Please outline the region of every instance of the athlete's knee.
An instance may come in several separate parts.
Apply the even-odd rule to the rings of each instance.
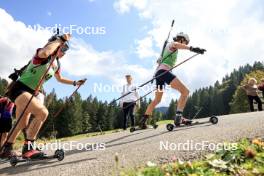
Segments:
[[[21,118],[19,121],[19,123],[17,125],[18,128],[21,129],[25,128],[27,126],[27,122],[26,119],[27,115],[25,115],[22,117],[21,117],[18,115],[16,117],[17,121],[20,117]]]
[[[40,108],[42,109],[40,110],[38,115],[35,117],[40,118],[41,121],[45,121],[47,118],[49,113],[47,109],[48,108],[42,107],[44,108]]]
[[[181,95],[185,97],[188,97],[190,92],[189,89],[185,88],[181,91]]]

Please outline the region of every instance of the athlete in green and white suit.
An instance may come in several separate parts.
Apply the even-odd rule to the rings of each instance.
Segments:
[[[182,49],[187,50],[189,50],[197,53],[202,54],[206,51],[205,50],[197,47],[189,47],[188,45],[190,40],[188,35],[181,32],[181,33],[177,34],[177,36],[173,38],[174,42],[168,43],[159,61],[159,65],[156,72],[155,77],[159,76],[157,75],[163,75],[156,78],[157,91],[155,93],[155,97],[153,101],[148,106],[144,116],[142,117],[141,124],[140,123],[141,128],[147,128],[146,123],[147,119],[151,116],[153,111],[155,108],[160,102],[162,98],[163,94],[163,89],[165,85],[165,83],[171,86],[171,88],[175,89],[179,91],[181,95],[177,104],[177,112],[175,116],[175,125],[179,125],[181,122],[182,113],[184,109],[189,93],[189,91],[187,87],[170,71],[169,70],[176,65],[178,50]]]

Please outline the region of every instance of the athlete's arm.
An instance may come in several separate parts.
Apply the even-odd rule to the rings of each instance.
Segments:
[[[38,57],[43,58],[48,58],[51,54],[55,52],[55,51],[62,43],[62,41],[61,40],[57,40],[53,42],[51,42],[51,43],[47,45],[43,48],[38,51]]]
[[[58,71],[55,75],[55,79],[56,78],[58,82],[65,84],[67,84],[76,86],[79,85],[77,86],[84,84],[84,81],[85,83],[86,79],[84,79],[77,81],[70,80],[66,78],[63,78],[59,72]]]
[[[178,49],[182,49],[189,50],[196,53],[201,54],[205,54],[203,53],[207,50],[197,47],[187,46],[187,45],[176,42],[173,42],[171,46],[174,50]]]
[[[183,49],[190,50],[190,47],[184,44],[179,43],[177,42],[173,42],[171,46],[173,49]]]
[[[56,80],[61,83],[66,84],[73,85],[74,83],[74,81],[72,80],[66,79],[68,78],[64,78],[60,75],[62,74],[56,73],[55,76]]]
[[[57,40],[56,40],[47,44],[47,45],[38,51],[38,57],[42,58],[46,58],[48,57],[55,52],[55,50],[64,42],[60,39],[59,39]],[[71,35],[69,34],[65,34],[62,36],[65,41],[68,41],[71,37]]]

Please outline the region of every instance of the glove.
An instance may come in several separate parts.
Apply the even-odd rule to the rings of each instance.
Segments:
[[[200,54],[205,54],[203,53],[207,50],[197,47],[192,47],[191,45],[190,50],[190,51]]]

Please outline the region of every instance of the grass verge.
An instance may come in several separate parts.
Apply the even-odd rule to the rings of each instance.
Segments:
[[[223,148],[219,150],[212,154],[209,154],[200,160],[188,161],[185,162],[179,161],[172,162],[160,165],[156,165],[155,163],[149,162],[146,166],[140,167],[130,170],[121,171],[120,175],[123,176],[225,176],[229,175],[250,176],[264,176],[264,141],[260,139],[248,140],[250,139],[243,139],[236,143],[236,147],[231,149]]]

